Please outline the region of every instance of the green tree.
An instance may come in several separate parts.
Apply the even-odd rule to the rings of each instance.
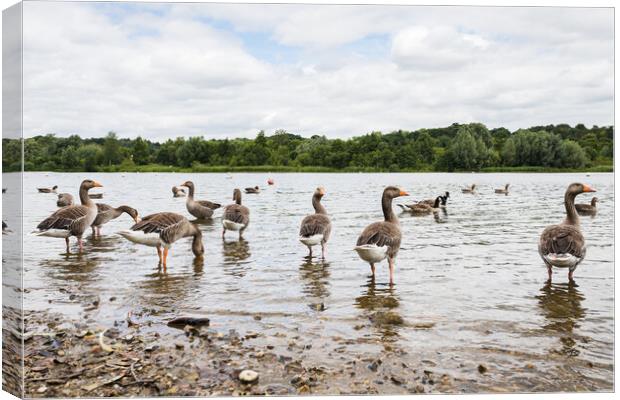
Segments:
[[[150,163],[150,151],[148,142],[143,139],[139,135],[135,140],[133,144],[132,157],[134,163],[140,165],[144,165]]]
[[[107,165],[118,164],[121,162],[124,157],[121,151],[121,147],[118,140],[116,133],[110,131],[105,138],[103,148],[103,163]]]

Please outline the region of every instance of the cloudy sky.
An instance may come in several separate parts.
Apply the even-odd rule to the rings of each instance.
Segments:
[[[350,137],[377,130],[415,129],[478,121],[490,127],[504,126],[510,129],[552,123],[613,124],[613,11],[609,8],[512,8],[385,6],[88,3],[26,2],[24,6],[24,131],[27,136],[49,133],[95,137],[112,130],[124,137],[147,136],[158,140],[177,136],[252,137],[261,129],[270,133],[279,128],[303,135],[324,134],[330,137]]]

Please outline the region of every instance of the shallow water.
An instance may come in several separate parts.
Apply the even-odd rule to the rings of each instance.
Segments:
[[[221,241],[221,208],[210,223],[200,223],[206,252],[203,262],[195,262],[188,238],[172,246],[166,274],[158,266],[155,250],[128,242],[114,233],[131,226],[132,221],[126,214],[104,226],[102,239],[85,238],[85,253],[66,255],[61,239],[25,236],[25,309],[57,311],[75,319],[87,314],[103,327],[124,319],[128,311],[141,310],[136,318],[161,322],[181,314],[209,316],[215,329],[262,332],[276,346],[286,347],[286,336],[301,336],[316,349],[304,356],[317,359],[333,351],[350,355],[381,355],[387,346],[398,349],[404,359],[426,365],[461,379],[458,391],[514,390],[611,390],[613,382],[613,249],[614,191],[612,174],[385,174],[271,174],[277,185],[266,187],[267,174],[88,174],[26,173],[24,180],[24,232],[30,231],[57,207],[55,194],[38,194],[36,187],[59,185],[60,191],[77,195],[78,184],[86,177],[102,182],[103,202],[114,206],[125,204],[137,208],[141,215],[170,210],[191,218],[185,208],[185,198],[172,198],[171,187],[189,179],[197,185],[197,198],[230,204],[234,187],[264,186],[259,195],[245,195],[243,201],[251,210],[251,222],[241,242],[232,231]],[[389,287],[387,264],[379,265],[375,282],[369,279],[369,268],[352,249],[364,225],[382,218],[380,203],[381,190],[388,184],[402,185],[412,197],[396,199],[394,203],[429,198],[450,191],[447,211],[436,216],[413,217],[394,208],[400,218],[404,239],[396,262],[395,287]],[[599,211],[595,218],[583,217],[580,222],[588,245],[587,256],[575,273],[576,285],[568,285],[567,270],[555,270],[552,285],[546,284],[546,270],[537,252],[537,239],[544,226],[563,220],[563,194],[569,182],[586,182],[598,189]],[[321,184],[328,190],[323,202],[334,224],[326,261],[306,258],[307,250],[297,239],[300,220],[311,211],[312,190]],[[96,310],[86,309],[79,296],[98,296],[102,305]],[[478,184],[478,194],[462,194],[459,188],[472,183]],[[509,196],[494,194],[492,190],[511,182]],[[489,369],[482,379],[476,370],[480,363]],[[578,202],[590,202],[591,195],[579,195]],[[342,338],[356,340],[356,344],[342,346]],[[72,300],[67,297],[68,292],[78,294]]]

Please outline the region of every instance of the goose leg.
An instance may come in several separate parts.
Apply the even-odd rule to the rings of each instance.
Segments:
[[[327,258],[326,257],[326,246],[325,242],[321,242],[322,258],[323,259]]]
[[[224,240],[225,236],[226,230],[227,229],[223,228],[222,233],[222,237]]]
[[[101,237],[101,227],[97,227],[97,236],[100,237]]]
[[[91,228],[92,228],[92,235],[95,236],[96,236],[96,229],[93,225]]]
[[[374,279],[375,275],[375,267],[374,263],[370,263],[372,276]]]
[[[164,272],[166,271],[167,263],[167,258],[169,250],[167,247],[164,247],[163,254],[163,266]]]
[[[160,246],[157,246],[156,248],[158,256],[159,262],[160,265],[162,262],[162,251]]]
[[[65,238],[66,248],[66,252],[69,253],[70,253],[70,249],[69,238],[67,238],[69,237]]]
[[[552,266],[549,264],[547,264],[548,280],[548,282],[551,282],[552,280]]]
[[[394,259],[390,257],[391,258],[388,258],[389,267],[390,285],[393,285],[394,283],[393,275],[394,273]]]
[[[573,276],[574,270],[569,270],[568,278],[570,282],[574,281]]]
[[[309,252],[308,258],[309,256],[311,259],[312,255],[312,246],[308,246]]]
[[[82,239],[81,237],[78,237],[78,240],[79,252],[82,252],[83,248],[83,244]]]

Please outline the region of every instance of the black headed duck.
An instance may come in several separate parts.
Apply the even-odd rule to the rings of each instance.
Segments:
[[[56,185],[55,185],[51,188],[37,188],[38,192],[43,193],[56,193],[57,191],[58,186]]]

